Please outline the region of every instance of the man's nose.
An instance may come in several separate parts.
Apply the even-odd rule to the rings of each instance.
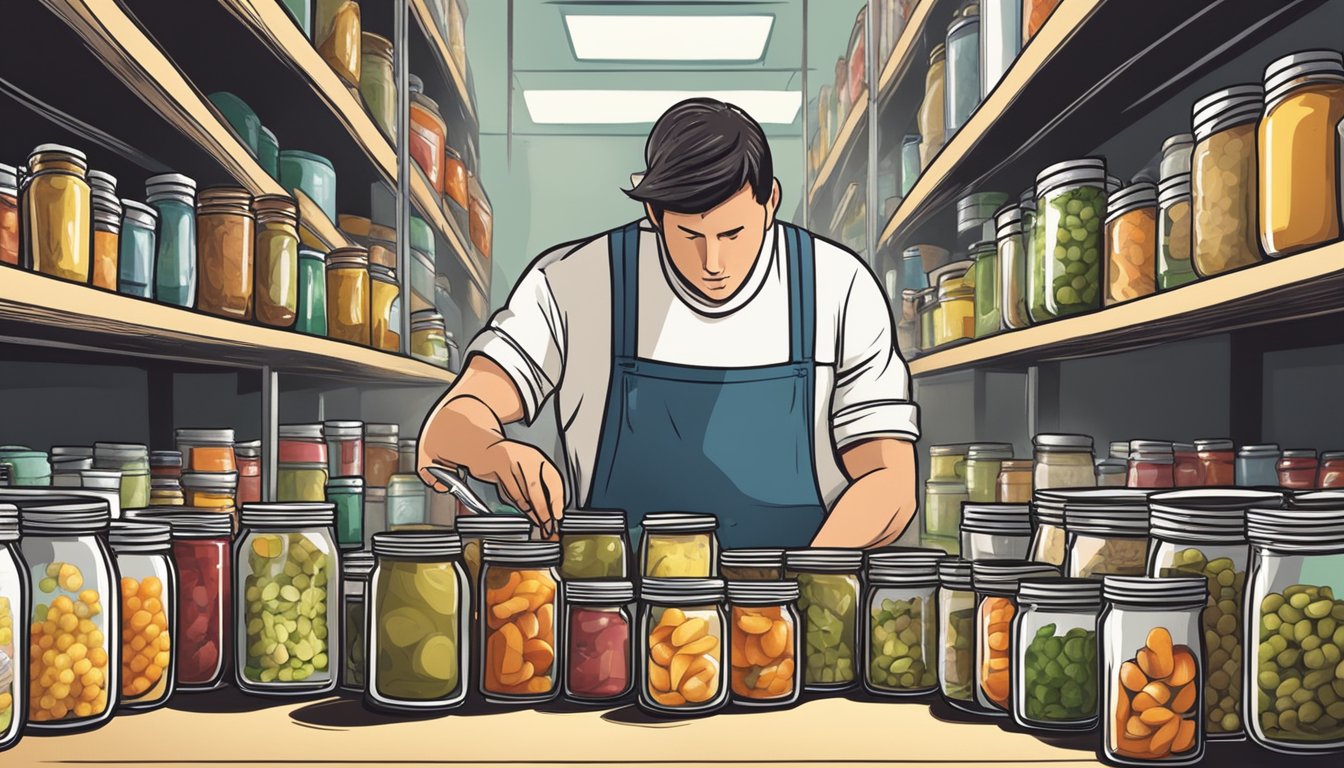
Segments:
[[[720,253],[720,245],[712,238],[706,240],[706,246],[704,261],[704,269],[707,274],[717,275],[723,271],[723,262]]]

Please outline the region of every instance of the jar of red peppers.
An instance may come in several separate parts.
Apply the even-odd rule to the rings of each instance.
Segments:
[[[364,460],[364,474],[366,485],[376,487],[386,487],[391,476],[396,473],[399,465],[398,425],[370,423],[365,425]]]
[[[327,447],[328,465],[329,478],[363,476],[364,440],[364,424],[360,421],[326,421],[323,425],[323,433]]]
[[[1143,440],[1133,440],[1130,446],[1129,469],[1127,486],[1131,488],[1170,488],[1174,486],[1174,474],[1175,460],[1172,443],[1159,441]]]
[[[565,698],[578,702],[591,703],[608,702],[625,697],[633,688],[632,632],[634,589],[632,582],[625,580],[602,581],[594,580],[569,581],[565,586],[567,603],[564,635],[568,643],[567,667],[563,676]]]
[[[234,447],[238,474],[236,497],[237,504],[257,503],[261,501],[260,450],[260,440],[235,443]]]
[[[1344,488],[1344,452],[1327,452],[1321,454],[1319,471],[1317,483],[1317,487],[1321,489],[1333,489]]]
[[[1226,439],[1201,439],[1194,442],[1200,474],[1200,484],[1206,486],[1231,486],[1235,484],[1235,454],[1233,441]]]
[[[1173,443],[1174,466],[1173,475],[1174,487],[1195,487],[1203,485],[1201,471],[1197,451],[1193,443]]]
[[[1318,462],[1315,451],[1311,449],[1286,449],[1282,454],[1276,466],[1279,484],[1283,488],[1298,490],[1307,490],[1315,488],[1317,479],[1318,467]]]

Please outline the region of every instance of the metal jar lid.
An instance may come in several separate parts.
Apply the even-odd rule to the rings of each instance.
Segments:
[[[1038,173],[1036,180],[1036,190],[1038,198],[1045,196],[1059,187],[1071,185],[1089,185],[1104,190],[1106,181],[1105,159],[1097,157],[1088,157],[1056,163],[1047,167]]]
[[[1145,181],[1139,181],[1121,189],[1108,199],[1107,208],[1108,212],[1107,223],[1123,215],[1142,208],[1155,208],[1157,204],[1157,186],[1151,182]]]
[[[1208,594],[1208,583],[1206,577],[1173,577],[1161,578],[1107,575],[1103,577],[1102,584],[1103,596],[1107,602],[1124,606],[1162,608],[1201,608],[1205,605]]]
[[[1264,89],[1258,84],[1239,84],[1215,91],[1195,102],[1192,108],[1192,124],[1195,140],[1202,141],[1215,133],[1236,125],[1257,120],[1263,111]]]
[[[1087,435],[1067,434],[1054,434],[1044,433],[1033,436],[1033,446],[1037,451],[1046,452],[1090,452],[1093,447],[1093,438]]]
[[[1316,83],[1329,82],[1344,82],[1344,55],[1334,49],[1300,51],[1277,59],[1266,67],[1263,78],[1265,92],[1264,103],[1269,107],[1295,89]]]

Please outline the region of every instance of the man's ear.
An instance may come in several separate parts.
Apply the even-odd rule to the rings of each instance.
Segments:
[[[654,209],[651,204],[645,202],[644,206],[646,213],[648,219],[656,231],[661,231],[661,226]]]
[[[766,217],[765,226],[767,230],[774,225],[781,200],[781,187],[777,178],[773,180],[771,196],[766,205]]]

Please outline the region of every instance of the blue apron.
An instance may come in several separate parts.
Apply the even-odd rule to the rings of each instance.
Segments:
[[[637,357],[639,230],[637,221],[610,233],[613,362],[588,507],[626,510],[634,524],[646,513],[660,511],[710,513],[719,517],[719,539],[724,548],[808,546],[826,516],[814,468],[815,331],[814,266],[811,235],[793,226],[781,223],[788,260],[790,352],[787,363],[743,368],[712,368],[653,361]]]

